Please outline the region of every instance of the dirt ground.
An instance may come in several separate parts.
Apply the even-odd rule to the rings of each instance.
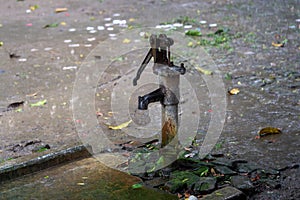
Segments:
[[[81,143],[74,124],[71,104],[73,88],[77,72],[91,51],[105,40],[113,40],[121,31],[145,27],[154,27],[162,23],[171,22],[185,15],[194,22],[207,21],[207,23],[193,27],[200,28],[201,32],[210,32],[221,27],[229,27],[230,33],[241,36],[230,39],[226,48],[210,45],[204,47],[224,75],[225,90],[238,87],[241,93],[227,97],[226,122],[216,150],[235,158],[242,158],[257,162],[261,165],[282,168],[289,165],[299,163],[299,125],[300,53],[300,0],[274,1],[245,1],[241,0],[203,1],[168,0],[162,1],[123,1],[90,0],[46,1],[21,0],[2,2],[0,9],[0,78],[1,82],[0,93],[0,162],[4,163],[32,153],[50,148],[55,150]],[[267,191],[254,199],[297,199],[299,168],[286,173],[281,190]],[[262,140],[254,139],[259,129],[270,126],[280,128],[283,133],[270,139]],[[95,113],[104,122],[112,113],[104,112],[105,108],[95,108]],[[285,41],[284,47],[275,47],[272,42],[278,43]],[[125,25],[120,22],[113,24],[113,20],[127,20]],[[68,8],[63,12],[55,12],[55,8]],[[207,24],[217,24],[217,28],[209,28]],[[116,136],[116,141],[123,141],[127,139]],[[44,100],[48,101],[40,106],[35,104]],[[188,45],[187,39],[178,45]],[[101,101],[101,97],[95,97],[96,101]],[[201,131],[208,129],[204,124]],[[226,78],[225,74],[230,74],[230,78]],[[184,28],[178,31],[184,33]],[[119,50],[115,54],[119,56]]]

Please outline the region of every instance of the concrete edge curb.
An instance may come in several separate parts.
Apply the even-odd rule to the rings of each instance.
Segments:
[[[66,149],[61,150],[33,158],[29,160],[21,162],[14,164],[10,164],[4,165],[0,167],[0,184],[5,181],[20,177],[24,175],[33,173],[48,168],[61,164],[69,162],[83,158],[90,157],[91,155],[88,150],[84,145],[77,145],[79,146],[70,147]]]

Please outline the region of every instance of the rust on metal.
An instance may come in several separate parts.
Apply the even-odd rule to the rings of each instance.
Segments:
[[[169,144],[176,135],[177,133],[177,129],[176,122],[170,118],[168,118],[164,123],[162,129],[162,147],[163,147]]]

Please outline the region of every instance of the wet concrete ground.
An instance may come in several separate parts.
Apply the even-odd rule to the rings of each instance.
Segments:
[[[87,158],[82,160],[81,160],[64,165],[45,170],[35,174],[29,175],[17,180],[5,183],[0,186],[1,194],[1,199],[121,199],[151,199],[155,196],[156,199],[177,199],[176,195],[172,195],[165,193],[152,190],[154,189],[144,187],[139,189],[133,189],[132,185],[140,183],[140,179],[118,171],[115,171],[101,164],[95,158]]]
[[[153,26],[170,21],[183,15],[198,21],[205,20],[209,23],[217,23],[219,27],[228,27],[234,33],[241,33],[241,37],[230,41],[230,49],[224,49],[211,46],[205,47],[222,72],[231,74],[232,78],[224,81],[226,89],[239,88],[241,92],[237,95],[228,96],[226,122],[216,152],[221,152],[233,158],[243,158],[268,167],[281,168],[293,163],[299,163],[299,62],[300,58],[299,25],[299,1],[275,1],[271,2],[257,1],[205,1],[201,2],[179,1],[144,1],[140,3],[124,1],[99,1],[93,0],[83,1],[26,1],[4,2],[0,9],[0,42],[4,42],[0,49],[0,78],[1,82],[0,95],[0,158],[2,163],[32,153],[32,149],[48,144],[53,150],[81,142],[76,132],[72,116],[71,101],[73,85],[76,77],[76,73],[93,48],[106,39],[113,39],[113,35],[129,28],[118,25],[104,26],[116,19],[124,19],[129,27]],[[258,140],[254,139],[260,129],[269,126],[282,128],[283,134],[269,138]],[[294,173],[287,176],[292,184],[281,191],[287,197],[296,191],[297,177]],[[100,111],[99,122],[110,122],[110,110],[95,108],[95,113]],[[125,136],[119,137],[118,133],[107,130],[107,134],[117,143],[132,139]],[[271,45],[276,40],[277,35],[289,41],[281,49]],[[7,107],[12,103],[24,101],[22,106],[7,112]],[[46,99],[48,104],[33,108],[31,104]],[[57,7],[68,7],[68,12],[54,13]],[[206,25],[202,25],[200,31],[211,31]],[[200,128],[204,134],[207,129],[205,122]],[[57,27],[42,28],[57,22]],[[101,97],[96,97],[97,105],[101,105]],[[27,13],[34,4],[39,6]],[[188,40],[178,44],[187,46]],[[93,32],[89,27],[93,27],[97,32]],[[266,198],[271,194],[265,193]],[[104,88],[98,88],[100,92]]]

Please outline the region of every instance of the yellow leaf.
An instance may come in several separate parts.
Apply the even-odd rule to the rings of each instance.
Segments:
[[[119,125],[115,126],[111,126],[111,125],[108,127],[109,129],[118,130],[122,129],[128,126],[132,121],[132,120],[127,121],[129,122],[125,122]]]
[[[261,138],[262,137],[264,136],[277,134],[281,134],[282,132],[279,128],[271,127],[267,127],[262,129],[258,132],[258,134]]]
[[[211,75],[214,73],[212,71],[204,69],[200,67],[196,66],[196,68],[199,72],[204,74],[207,75]]]
[[[240,92],[238,88],[234,88],[230,90],[229,93],[229,94],[234,95],[238,94]]]
[[[63,26],[67,25],[66,24],[66,22],[61,22],[60,24]]]
[[[136,20],[134,18],[130,18],[129,21],[130,22],[134,22]]]
[[[277,47],[283,47],[284,45],[284,43],[278,43],[272,42],[272,46]]]
[[[190,42],[186,45],[189,47],[193,47],[194,43],[193,45],[193,42]]]
[[[57,13],[61,12],[65,12],[69,10],[66,8],[56,8],[55,11]]]
[[[124,45],[125,44],[126,44],[130,43],[131,40],[126,38],[123,40]]]
[[[82,183],[77,183],[77,185],[82,186],[86,185],[85,184],[85,183],[80,182]]]

